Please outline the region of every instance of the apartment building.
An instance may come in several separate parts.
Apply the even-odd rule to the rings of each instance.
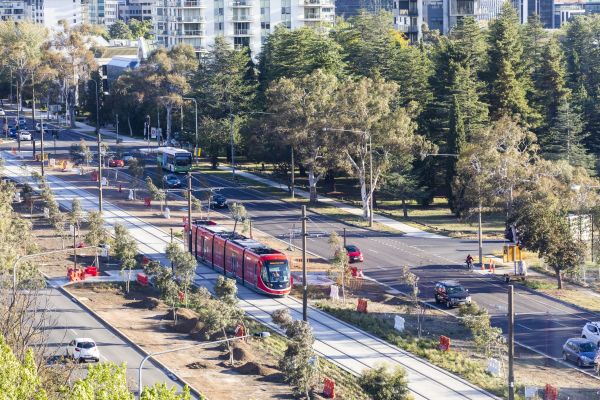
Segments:
[[[131,19],[146,20],[152,20],[153,16],[153,10],[155,7],[157,0],[121,0],[118,7],[119,19],[120,19],[126,22]]]
[[[215,36],[223,36],[236,47],[249,47],[253,57],[257,56],[266,37],[273,32],[277,24],[293,29],[304,26],[319,27],[331,26],[335,21],[335,9],[334,0],[158,0],[153,13],[156,38],[159,44],[168,47],[181,43],[191,44],[198,53],[206,52],[214,42]]]
[[[8,20],[19,21],[24,20],[29,18],[30,10],[28,2],[24,1],[8,1],[0,0],[0,20]]]
[[[86,21],[92,24],[104,25],[111,26],[118,18],[118,14],[119,0],[79,0],[86,5],[83,6],[87,12]]]

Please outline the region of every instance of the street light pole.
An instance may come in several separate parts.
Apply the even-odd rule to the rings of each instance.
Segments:
[[[193,344],[176,348],[153,353],[149,354],[142,359],[138,368],[138,399],[140,399],[143,390],[142,379],[143,366],[147,360],[159,355],[175,352],[186,350],[193,348],[199,347],[210,346],[217,344],[225,343],[248,338],[250,337],[265,338],[270,337],[270,333],[265,331],[266,332],[260,332],[252,335],[248,334],[249,335],[238,336],[210,342],[198,343]]]
[[[234,181],[236,180],[235,167],[234,143],[234,116],[235,115],[231,114],[230,127],[230,139],[231,157],[232,173],[232,177]]]
[[[307,235],[306,228],[306,219],[307,221],[306,212],[306,206],[302,204],[302,265],[303,287],[303,321],[307,322],[307,306],[308,286],[307,282],[306,259]]]
[[[509,284],[508,291],[508,400],[514,400],[515,396],[514,377],[514,308],[514,286]]]
[[[369,154],[370,162],[369,160],[370,166],[370,188],[369,205],[370,209],[369,218],[369,227],[373,227],[373,212],[374,214],[373,205],[373,198],[374,194],[373,181],[373,168],[372,145],[372,136],[369,132]]]
[[[187,227],[188,241],[187,239],[188,245],[188,249],[191,254],[192,252],[192,227],[191,229],[192,223],[191,217],[192,211],[191,213],[192,203],[191,199],[192,197],[192,177],[191,172],[188,172],[187,181],[187,192],[188,218]]]
[[[102,214],[103,208],[102,179],[102,165],[101,142],[101,136],[99,122],[99,103],[98,84],[95,79],[89,79],[94,83],[95,87],[96,105],[96,126],[95,128],[97,137],[98,159],[98,203],[99,201],[98,210],[101,215]]]
[[[115,114],[116,122],[116,142],[118,145],[119,141],[119,118],[118,114]]]
[[[198,139],[199,141],[198,134],[198,107],[197,100],[194,98],[185,98],[185,97],[182,99],[186,100],[190,100],[194,102],[195,108],[195,139],[194,156],[196,156],[198,147]]]

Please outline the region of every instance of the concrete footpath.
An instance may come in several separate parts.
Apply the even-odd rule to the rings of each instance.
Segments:
[[[416,399],[444,399],[448,400],[469,399],[492,399],[496,397],[456,376],[441,369],[390,344],[316,309],[311,307],[309,311],[309,321],[315,333],[315,350],[322,356],[353,374],[358,375],[364,370],[381,363],[402,366],[407,372],[410,389]],[[103,212],[106,224],[109,228],[118,223],[126,227],[137,241],[140,252],[166,265],[165,247],[170,241],[170,235],[140,218],[133,216],[110,202],[103,202]],[[270,320],[270,313],[279,308],[288,308],[291,314],[297,319],[301,318],[301,303],[292,297],[280,298],[271,298],[260,295],[239,285],[240,304],[247,314],[272,328],[277,329]],[[89,192],[53,175],[47,175],[48,184],[55,194],[57,201],[68,210],[74,197],[80,198],[83,210],[97,210],[97,198]],[[6,161],[4,175],[32,184],[30,177],[31,169],[24,166],[21,161],[5,151],[3,155]],[[196,283],[212,289],[218,274],[204,265],[198,265]]]

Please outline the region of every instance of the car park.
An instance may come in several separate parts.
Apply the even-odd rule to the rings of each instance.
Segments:
[[[226,208],[227,206],[227,201],[226,197],[220,194],[216,194],[212,196],[211,206],[214,208]]]
[[[30,141],[32,140],[32,136],[30,132],[26,130],[19,130],[18,133],[18,137],[20,141]]]
[[[598,345],[600,345],[600,322],[588,322],[583,326],[581,337],[592,341]]]
[[[362,253],[358,247],[354,245],[346,245],[345,248],[347,252],[348,256],[349,262],[363,262],[364,258]]]
[[[467,289],[464,288],[458,281],[452,280],[448,280],[446,281],[440,281],[435,284],[435,292],[434,296],[437,304],[442,304],[449,308],[462,305],[471,305],[471,297]]]
[[[172,174],[168,174],[163,177],[163,182],[165,187],[170,188],[176,188],[181,187],[181,181],[176,175]]]
[[[583,338],[570,338],[565,343],[562,350],[563,358],[564,360],[573,362],[579,367],[587,367],[594,366],[598,349],[597,344],[590,340]]]
[[[75,338],[68,344],[67,349],[67,356],[72,358],[73,360],[81,362],[89,360],[97,362],[100,360],[100,353],[98,348],[94,340],[90,338]]]

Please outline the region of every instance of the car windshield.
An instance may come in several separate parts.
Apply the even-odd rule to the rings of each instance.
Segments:
[[[346,245],[346,250],[349,252],[357,252],[358,250],[359,249],[355,246],[351,245],[347,246]]]
[[[580,343],[579,348],[581,352],[595,352],[596,350],[596,346],[594,343],[590,342],[586,342],[584,343]]]
[[[90,349],[95,347],[95,343],[91,342],[79,342],[76,346],[84,349]]]
[[[176,182],[180,180],[176,177],[171,175],[171,176],[166,177],[167,181],[172,182]]]
[[[465,291],[463,287],[461,286],[448,286],[446,287],[446,291],[449,295],[450,294],[460,293]]]
[[[272,260],[268,261],[264,261],[264,268],[267,272],[267,280],[272,283],[287,283],[289,280],[289,269],[287,260]]]
[[[180,166],[186,166],[191,165],[191,153],[190,155],[178,156],[175,157],[175,165]]]

